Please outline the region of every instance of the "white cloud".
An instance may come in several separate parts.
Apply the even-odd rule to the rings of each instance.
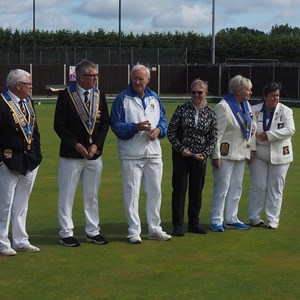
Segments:
[[[122,31],[137,33],[159,32],[190,31],[207,34],[211,33],[212,11],[212,0],[121,0],[121,18]],[[49,0],[45,1],[36,1],[36,28],[43,30],[57,30],[62,29],[86,31],[101,28],[106,31],[118,31],[119,21],[119,0]],[[300,19],[298,15],[300,8],[300,0],[235,0],[227,1],[215,0],[215,25],[216,31],[227,28],[247,27],[268,32],[275,25],[288,24],[293,27],[300,27]],[[4,28],[9,27],[20,30],[31,30],[33,22],[32,11],[33,0],[14,0],[13,6],[6,0],[0,0],[0,26]]]
[[[152,23],[153,27],[165,30],[171,29],[181,31],[188,30],[192,30],[196,28],[201,28],[202,25],[206,26],[211,23],[211,13],[207,8],[202,8],[198,5],[188,6],[182,3],[177,10],[167,12],[163,12],[158,15],[153,17]]]

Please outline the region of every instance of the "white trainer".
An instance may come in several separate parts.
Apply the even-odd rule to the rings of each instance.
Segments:
[[[165,232],[161,231],[162,232],[155,232],[148,235],[148,239],[150,240],[154,240],[165,241],[171,240],[172,237]]]
[[[259,218],[260,219],[250,219],[251,225],[255,227],[258,227],[264,225],[264,221],[263,220]]]
[[[136,235],[128,237],[128,242],[131,244],[140,244],[142,241],[141,237],[139,235]]]
[[[12,256],[17,254],[17,252],[13,249],[10,247],[6,247],[8,248],[0,249],[0,255],[5,256]]]
[[[277,222],[272,221],[268,223],[270,224],[267,225],[267,228],[272,229],[277,229],[279,225]]]
[[[40,252],[40,249],[37,247],[30,244],[23,247],[15,248],[14,249],[18,252],[26,252],[31,253]]]

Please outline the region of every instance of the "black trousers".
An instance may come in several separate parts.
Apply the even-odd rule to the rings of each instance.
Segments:
[[[199,215],[202,203],[202,191],[204,186],[206,171],[206,161],[202,162],[197,160],[192,157],[184,157],[178,152],[172,149],[172,161],[173,165],[172,182],[173,191],[172,194],[172,220],[173,226],[180,225],[178,226],[183,226],[184,222],[184,216],[186,192],[188,186],[188,222],[190,226],[199,224]]]

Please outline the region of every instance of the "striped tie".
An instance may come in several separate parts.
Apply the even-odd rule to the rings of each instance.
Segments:
[[[24,101],[22,99],[20,100],[19,101],[20,108],[22,112],[26,119],[28,118],[28,114],[26,109],[24,105]]]
[[[89,97],[89,91],[85,91],[84,94],[84,100],[87,107],[88,109],[89,107],[90,102]]]

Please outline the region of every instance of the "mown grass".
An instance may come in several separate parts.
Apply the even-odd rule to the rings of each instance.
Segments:
[[[169,242],[148,241],[145,213],[145,198],[142,191],[141,196],[140,212],[143,222],[142,245],[131,245],[126,242],[127,226],[123,210],[120,165],[117,155],[116,140],[114,135],[109,131],[103,155],[104,168],[100,193],[100,209],[101,231],[110,241],[109,245],[101,246],[84,243],[84,220],[80,185],[76,195],[73,215],[76,236],[83,244],[77,248],[68,248],[58,245],[57,204],[57,178],[59,141],[52,128],[54,105],[44,104],[36,106],[42,140],[42,146],[44,157],[31,198],[27,222],[27,227],[31,242],[41,248],[41,252],[36,254],[19,253],[13,257],[0,257],[0,299],[300,299],[299,277],[300,273],[300,245],[298,228],[300,211],[299,190],[300,135],[297,131],[293,139],[294,153],[294,161],[289,170],[284,196],[280,227],[276,230],[268,230],[264,228],[253,228],[248,231],[227,230],[223,233],[209,232],[208,236],[187,233],[184,237],[174,238]],[[171,233],[171,147],[166,138],[162,142],[164,166],[164,174],[162,187],[163,199],[161,213],[163,229]],[[201,220],[204,225],[208,227],[211,204],[212,182],[211,169],[208,165]],[[247,195],[249,183],[248,171],[246,170],[244,181],[244,193],[240,203],[239,218],[247,222]],[[176,103],[165,103],[169,119],[176,107]],[[300,128],[300,109],[294,109],[296,128]]]

